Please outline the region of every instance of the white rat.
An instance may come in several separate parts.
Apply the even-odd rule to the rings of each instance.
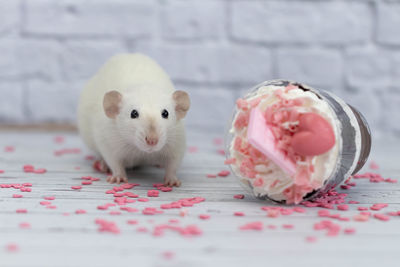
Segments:
[[[181,182],[176,175],[177,170],[183,158],[186,146],[185,130],[183,120],[190,106],[190,99],[187,93],[183,91],[176,91],[169,77],[159,65],[147,56],[140,54],[120,54],[110,58],[88,82],[82,92],[78,109],[78,128],[85,143],[100,156],[100,169],[104,172],[111,170],[112,175],[107,178],[108,182],[113,183],[128,182],[125,167],[132,167],[140,165],[160,165],[165,167],[164,184],[170,186],[180,186]]]

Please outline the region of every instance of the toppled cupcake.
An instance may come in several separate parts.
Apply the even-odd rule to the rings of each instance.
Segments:
[[[338,99],[328,99],[318,94],[316,90],[297,83],[278,80],[261,84],[245,96],[237,100],[237,107],[230,131],[232,139],[228,145],[228,162],[236,175],[240,178],[241,182],[251,189],[256,197],[291,204],[297,204],[306,198],[314,194],[327,185],[329,180],[333,186],[345,178],[339,179],[335,176],[343,176],[357,167],[357,161],[360,157],[361,143],[361,130],[359,121],[351,109],[344,103],[337,103]],[[349,120],[347,124],[341,121],[342,117],[338,117],[338,113],[344,109],[333,109],[332,103],[347,110],[343,112]],[[346,166],[341,166],[341,158],[343,154],[350,155],[345,157],[348,162]],[[345,148],[350,150],[344,152],[343,145],[350,145]],[[343,131],[343,127],[352,128]]]

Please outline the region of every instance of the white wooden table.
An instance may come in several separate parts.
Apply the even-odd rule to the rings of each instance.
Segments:
[[[400,215],[386,222],[372,218],[366,222],[332,220],[343,228],[354,227],[357,231],[352,235],[341,233],[334,237],[325,236],[325,231],[313,231],[313,225],[324,219],[317,216],[318,208],[307,208],[305,212],[270,219],[260,207],[273,204],[256,200],[244,192],[232,175],[225,178],[207,178],[205,174],[218,172],[228,168],[223,165],[224,157],[217,153],[218,146],[213,143],[213,138],[220,136],[208,132],[194,131],[189,134],[189,146],[199,147],[197,152],[187,154],[179,175],[184,184],[179,188],[174,188],[172,192],[161,192],[159,197],[150,198],[149,202],[135,202],[127,205],[140,210],[132,213],[124,211],[119,215],[109,215],[110,210],[119,210],[119,206],[100,211],[97,206],[113,201],[113,196],[104,192],[114,187],[105,182],[105,175],[98,173],[92,169],[92,162],[85,159],[89,153],[76,134],[60,133],[0,133],[0,169],[5,171],[0,177],[0,184],[32,183],[32,192],[24,192],[11,188],[0,188],[0,267],[28,266],[47,267],[76,266],[89,267],[106,266],[191,266],[339,266],[400,266]],[[379,212],[400,211],[400,183],[371,183],[367,180],[356,180],[357,186],[350,190],[338,190],[349,194],[346,200],[357,200],[361,204],[351,204],[348,211],[330,211],[350,218],[359,212],[357,206],[370,206],[374,203],[389,203],[388,207]],[[380,164],[381,169],[377,171],[387,178],[399,179],[400,167],[399,147],[394,139],[375,144],[371,158]],[[144,168],[130,172],[130,183],[141,183],[133,189],[127,190],[145,197],[152,184],[162,182],[162,170],[155,168]],[[156,207],[183,198],[202,196],[206,201],[184,209],[188,212],[182,218],[180,209],[170,209],[161,214],[145,215],[141,212],[144,207]],[[172,231],[166,231],[163,236],[152,236],[152,230],[156,225],[168,223],[169,219],[178,219],[180,227],[193,224],[202,230],[202,235],[186,237]],[[99,226],[94,222],[98,218],[115,222],[121,232],[117,234],[98,231]],[[250,230],[246,231],[239,230],[240,225],[260,220],[266,227],[261,231]],[[70,186],[82,184],[81,177],[89,175],[102,179],[84,187],[80,190],[72,190]],[[26,173],[21,170],[24,163],[48,169],[45,174]],[[55,149],[82,148],[82,153],[54,156]],[[45,196],[56,196],[52,203],[57,209],[51,209],[39,204]],[[57,135],[65,136],[65,142],[61,144],[55,143],[53,139]],[[4,146],[15,146],[15,152],[4,152]],[[198,214],[208,214],[212,217],[207,220],[200,220]],[[20,228],[20,224],[25,222],[31,224],[29,229]],[[245,193],[244,199],[234,199],[233,195]],[[236,211],[245,212],[244,217],[232,216]],[[77,209],[85,209],[87,214],[74,214]],[[138,225],[128,225],[127,220],[138,220]],[[294,229],[284,229],[283,224],[294,224]],[[308,236],[316,237],[316,242],[306,242]],[[146,227],[150,232],[136,231],[141,227]],[[16,209],[26,209],[28,213],[17,213]],[[12,198],[13,194],[21,194],[24,198]],[[277,229],[269,229],[267,225],[275,225]]]

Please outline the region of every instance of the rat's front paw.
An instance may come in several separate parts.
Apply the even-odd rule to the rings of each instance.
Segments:
[[[127,177],[126,176],[116,175],[112,175],[107,178],[107,182],[112,183],[116,183],[118,184],[123,183],[127,183],[128,181]]]
[[[176,177],[165,177],[164,181],[164,185],[166,186],[170,186],[170,187],[174,186],[179,187],[181,185],[181,181]]]

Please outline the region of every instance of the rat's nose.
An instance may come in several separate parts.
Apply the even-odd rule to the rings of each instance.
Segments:
[[[157,145],[158,142],[158,138],[154,136],[146,136],[145,141],[146,139],[146,143],[150,146],[154,146]]]

